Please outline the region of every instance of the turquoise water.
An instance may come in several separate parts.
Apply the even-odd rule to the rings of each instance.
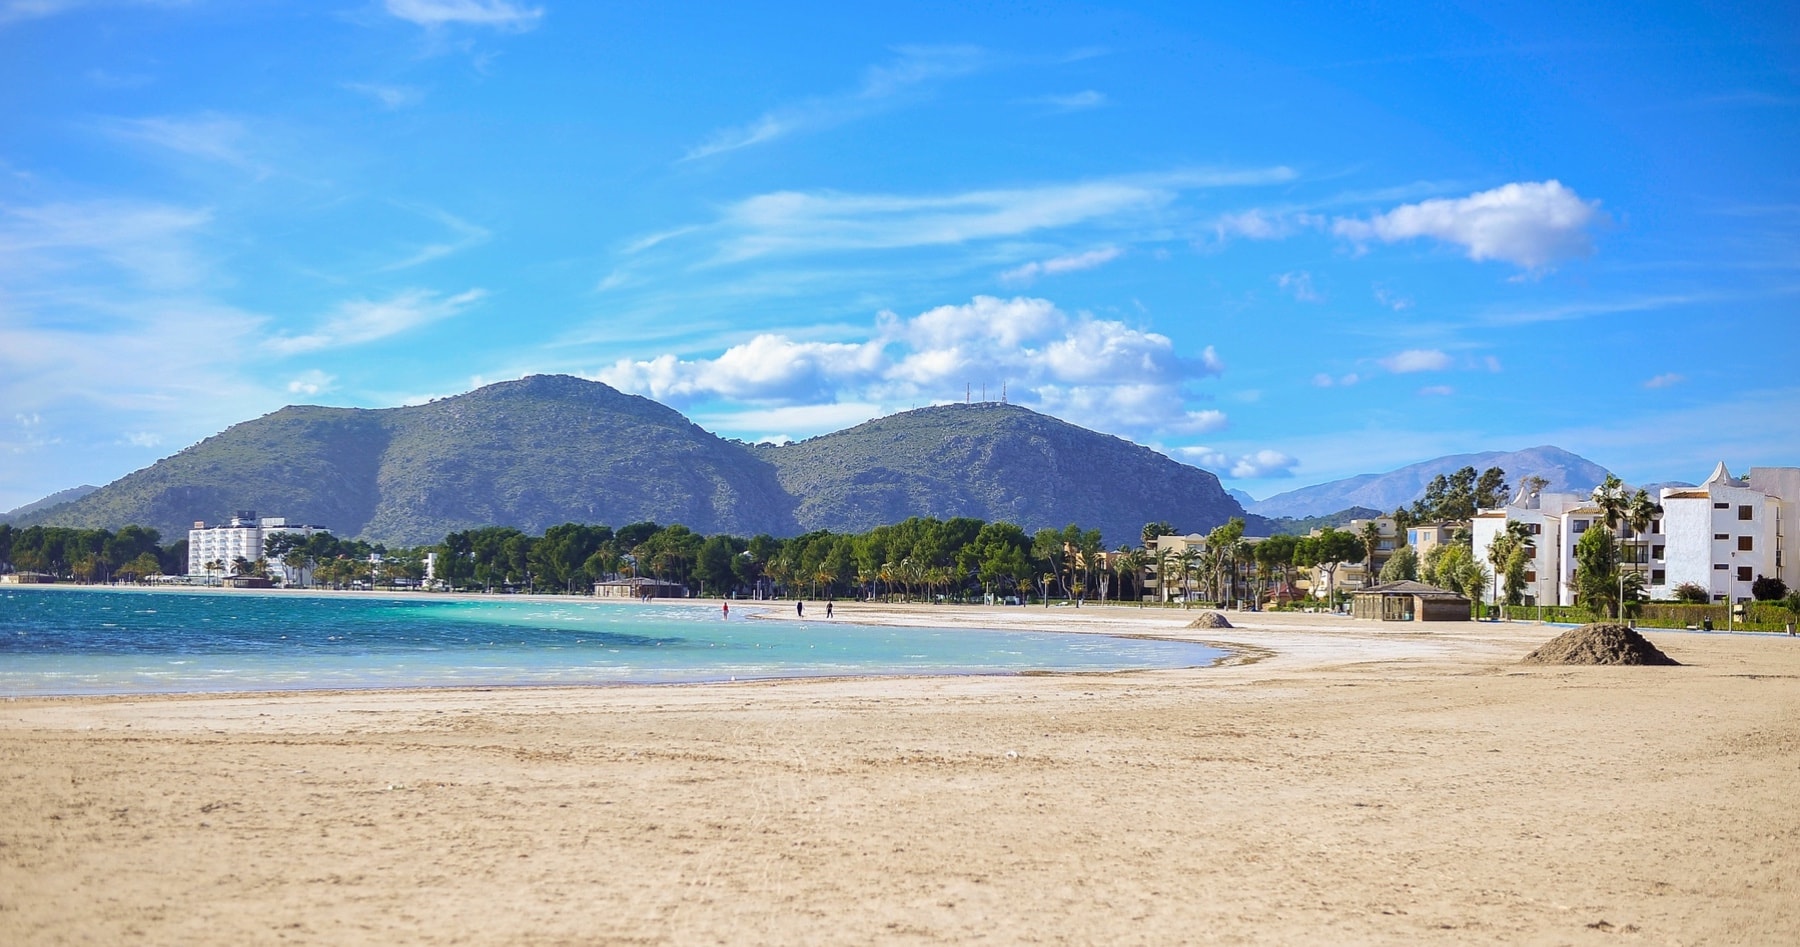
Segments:
[[[440,686],[572,685],[696,682],[795,677],[924,674],[999,674],[1032,671],[1099,671],[1208,665],[1225,652],[1191,643],[1046,633],[861,626],[838,621],[747,618],[745,605],[724,621],[717,608],[507,600],[486,601],[276,594],[30,589],[0,591],[0,696],[171,693]]]

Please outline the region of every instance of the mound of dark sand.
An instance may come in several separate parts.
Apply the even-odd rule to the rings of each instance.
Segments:
[[[1233,627],[1229,621],[1220,613],[1213,611],[1206,611],[1185,627],[1192,629],[1224,629]]]
[[[1616,623],[1591,623],[1567,632],[1551,640],[1526,657],[1522,663],[1552,665],[1655,665],[1671,666],[1680,664],[1666,655],[1631,628]]]

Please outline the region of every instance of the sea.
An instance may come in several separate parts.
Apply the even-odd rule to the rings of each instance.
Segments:
[[[778,678],[1114,671],[1211,665],[1226,652],[1195,643],[1061,633],[858,625],[847,619],[749,617],[753,603],[739,603],[727,618],[715,605],[646,605],[534,599],[274,593],[40,588],[20,587],[0,591],[0,697],[443,687],[562,686],[720,682]]]

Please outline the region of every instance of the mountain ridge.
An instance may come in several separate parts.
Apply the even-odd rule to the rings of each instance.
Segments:
[[[1379,473],[1362,474],[1277,494],[1248,506],[1250,511],[1263,516],[1300,518],[1327,515],[1358,505],[1390,512],[1421,497],[1431,478],[1469,465],[1480,471],[1496,465],[1505,471],[1508,483],[1516,487],[1522,477],[1534,475],[1545,477],[1550,491],[1586,493],[1603,480],[1608,470],[1580,456],[1549,444],[1515,451],[1488,451],[1439,457]]]
[[[245,508],[331,529],[339,536],[410,545],[438,542],[448,532],[497,524],[536,533],[559,523],[680,523],[702,533],[794,535],[814,529],[852,531],[917,515],[1003,517],[1029,529],[1077,524],[1100,529],[1110,545],[1136,544],[1144,522],[1179,517],[1182,531],[1204,531],[1244,512],[1212,475],[1129,441],[1086,429],[1021,407],[988,403],[920,408],[790,445],[754,446],[713,436],[667,405],[572,376],[531,376],[414,406],[373,409],[294,405],[238,424],[85,496],[27,516],[23,522],[111,529],[137,522],[174,539],[196,521],[217,522]]]

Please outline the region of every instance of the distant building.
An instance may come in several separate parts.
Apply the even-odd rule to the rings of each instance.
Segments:
[[[1751,598],[1751,585],[1758,576],[1779,577],[1791,587],[1800,587],[1800,564],[1787,554],[1786,544],[1800,517],[1800,468],[1753,468],[1746,479],[1733,478],[1722,461],[1704,483],[1695,487],[1664,488],[1660,493],[1660,511],[1641,534],[1622,522],[1615,527],[1622,569],[1644,573],[1646,594],[1653,600],[1673,599],[1676,587],[1690,582],[1704,589],[1713,601],[1741,602]],[[1576,604],[1574,549],[1588,529],[1605,528],[1602,510],[1588,497],[1555,493],[1528,495],[1523,489],[1504,507],[1478,512],[1471,526],[1477,560],[1485,560],[1487,547],[1511,520],[1525,524],[1531,532],[1525,604]]]
[[[1403,580],[1373,586],[1355,592],[1352,598],[1352,616],[1361,619],[1387,621],[1468,621],[1471,617],[1471,601],[1458,593],[1414,581]]]
[[[631,578],[599,582],[594,584],[594,596],[602,598],[616,598],[639,599],[658,597],[667,598],[687,598],[688,590],[683,584],[644,577]]]
[[[234,563],[239,558],[251,562],[265,558],[265,543],[268,537],[282,533],[296,533],[305,536],[327,531],[325,527],[288,523],[285,517],[258,518],[255,510],[238,511],[226,524],[209,527],[202,521],[196,521],[188,536],[188,575],[197,576],[209,575],[207,564],[217,562],[222,568],[213,571],[225,575],[236,574]],[[288,583],[303,578],[297,572],[280,563],[270,562],[269,569],[280,573]]]
[[[1778,577],[1793,587],[1800,587],[1800,567],[1784,549],[1790,531],[1796,528],[1796,504],[1800,502],[1800,468],[1752,468],[1748,479],[1733,478],[1722,461],[1704,483],[1694,488],[1666,488],[1660,492],[1667,540],[1664,582],[1652,584],[1652,597],[1670,597],[1675,586],[1690,582],[1704,588],[1713,601],[1739,602],[1751,599],[1751,585],[1758,576]]]

